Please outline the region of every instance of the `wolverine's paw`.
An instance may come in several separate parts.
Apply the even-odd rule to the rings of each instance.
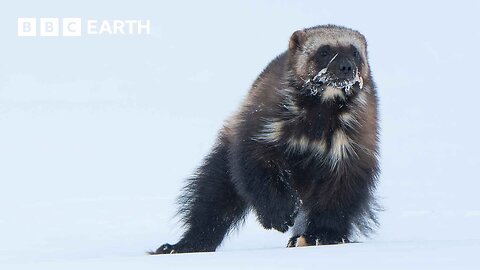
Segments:
[[[294,236],[290,238],[287,247],[296,247],[313,246],[326,245],[341,244],[350,243],[350,242],[346,237],[334,238],[327,238],[323,236],[311,235],[301,235],[299,236]]]
[[[293,247],[297,247],[308,246],[308,245],[304,236],[298,235],[294,236],[292,236],[289,240],[287,246],[289,248]]]
[[[259,221],[265,229],[274,229],[283,233],[288,231],[289,227],[293,227],[295,219],[298,213],[299,207],[299,202],[294,200],[290,201],[279,202],[269,207],[262,207],[262,209],[257,209],[257,216]]]
[[[350,243],[350,241],[346,235],[334,232],[324,232],[326,233],[321,233],[319,234],[306,236],[308,239],[309,243],[315,243],[315,245],[330,245],[341,244]]]
[[[340,237],[342,238],[334,239],[317,239],[320,246],[321,245],[328,245],[345,244],[350,243],[350,241],[349,239],[345,237]]]
[[[264,219],[260,219],[260,222],[265,229],[274,229],[283,233],[287,231],[288,231],[289,227],[293,226],[293,220],[280,221],[280,220],[275,221],[273,220],[262,218]]]
[[[175,249],[175,245],[171,245],[167,243],[161,246],[154,252],[153,251],[147,252],[151,255],[164,254],[173,254],[178,252]]]
[[[258,219],[259,221],[265,229],[272,229],[272,228],[283,233],[287,231],[288,231],[289,227],[293,227],[295,219],[297,213],[296,211],[290,214],[286,212],[282,212],[274,214],[274,213],[259,215],[258,214]]]

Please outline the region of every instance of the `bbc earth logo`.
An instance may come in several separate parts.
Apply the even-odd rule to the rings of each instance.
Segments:
[[[132,19],[122,20],[117,19],[111,20],[102,20],[90,19],[84,20],[81,18],[56,18],[52,17],[48,18],[25,17],[17,19],[17,37],[78,37],[88,35],[90,36],[95,35],[118,35],[122,36],[135,35],[150,35],[150,20],[136,20]]]

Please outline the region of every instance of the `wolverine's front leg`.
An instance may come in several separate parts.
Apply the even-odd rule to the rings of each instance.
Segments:
[[[299,239],[305,243],[305,245],[325,245],[346,243],[350,242],[349,238],[351,233],[352,227],[349,215],[340,211],[337,212],[321,210],[315,210],[310,212],[308,219],[308,222],[305,233]]]
[[[275,229],[281,232],[286,232],[293,224],[300,205],[300,200],[293,186],[291,173],[288,168],[287,164],[274,154],[272,149],[266,149],[258,145],[244,145],[244,147],[233,150],[231,155],[233,178],[239,192],[246,200],[256,213],[259,221],[266,229]]]
[[[273,228],[281,232],[286,232],[294,223],[300,204],[298,196],[289,183],[290,177],[288,172],[279,170],[257,169],[257,171],[251,175],[247,184],[249,186],[247,194],[260,222],[264,228],[269,229]]]
[[[326,211],[312,210],[304,220],[295,220],[295,229],[300,221],[302,223],[306,226],[301,231],[294,230],[293,235],[289,240],[287,247],[300,247],[305,246],[326,245],[346,243],[350,242],[349,238],[351,229],[351,225],[348,217],[347,217],[341,213],[334,213]]]

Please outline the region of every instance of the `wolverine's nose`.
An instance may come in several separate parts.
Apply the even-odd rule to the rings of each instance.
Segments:
[[[339,65],[339,71],[341,75],[345,76],[352,75],[353,73],[354,64],[348,59],[346,58],[344,58],[340,60]]]

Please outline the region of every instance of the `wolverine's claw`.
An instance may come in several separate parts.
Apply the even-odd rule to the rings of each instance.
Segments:
[[[175,246],[174,245],[170,245],[168,243],[161,246],[154,252],[149,252],[150,255],[167,254],[171,254],[176,253],[175,248],[174,250]]]

